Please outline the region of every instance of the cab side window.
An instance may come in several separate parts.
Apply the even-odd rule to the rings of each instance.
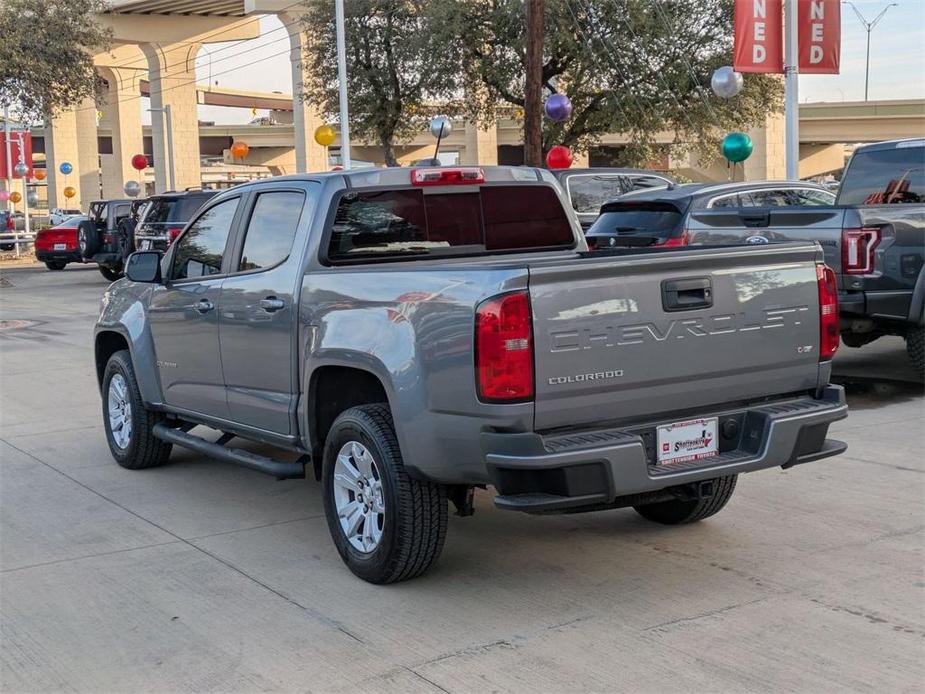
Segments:
[[[761,207],[773,207],[795,205],[799,204],[793,191],[785,189],[775,189],[773,190],[765,190],[753,191],[750,193],[754,206]]]
[[[711,208],[733,208],[747,205],[747,203],[740,203],[739,196],[737,195],[728,195],[715,199],[710,205]]]
[[[237,197],[220,203],[210,208],[198,217],[178,240],[173,262],[171,278],[177,280],[204,277],[221,273],[223,257],[239,201]]]
[[[277,191],[258,194],[248,225],[242,254],[237,271],[249,271],[273,267],[286,259],[290,254],[305,200],[305,194],[297,191]]]
[[[798,204],[803,205],[817,206],[822,205],[834,205],[835,195],[829,192],[825,191],[810,189],[801,189],[795,191],[798,200]]]

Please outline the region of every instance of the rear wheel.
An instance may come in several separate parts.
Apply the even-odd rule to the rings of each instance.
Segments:
[[[123,272],[120,270],[116,270],[103,266],[99,266],[99,270],[102,275],[109,281],[113,282],[123,277]]]
[[[62,270],[66,267],[67,263],[63,261],[46,261],[45,264],[48,269],[54,271],[58,271]]]
[[[78,225],[77,232],[78,248],[83,258],[90,258],[99,250],[99,236],[97,228],[95,224],[88,220],[84,220]]]
[[[713,495],[708,498],[689,500],[678,499],[639,506],[634,507],[637,512],[648,520],[662,524],[673,525],[690,523],[698,521],[718,513],[728,502],[734,492],[737,479],[737,475],[713,478],[714,488]]]
[[[909,329],[906,334],[905,339],[907,351],[911,362],[918,374],[920,378],[925,378],[925,328],[918,326]]]
[[[104,374],[102,391],[104,428],[111,453],[120,466],[130,469],[140,469],[161,465],[168,460],[172,445],[153,436],[153,426],[163,420],[163,415],[147,409],[143,404],[128,350],[122,350],[113,354],[108,361]]]
[[[375,404],[352,408],[342,413],[333,424],[326,441],[323,465],[323,488],[325,512],[332,539],[344,562],[355,575],[372,583],[384,584],[410,579],[426,572],[439,556],[445,540],[447,521],[447,503],[445,486],[411,478],[405,471],[388,405]]]

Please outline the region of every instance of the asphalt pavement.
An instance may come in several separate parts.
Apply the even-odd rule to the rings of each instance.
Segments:
[[[175,448],[169,466],[134,472],[118,468],[107,450],[91,353],[91,333],[105,281],[94,268],[76,267],[53,273],[39,267],[0,269],[0,688],[3,692],[347,691],[387,692],[584,691],[920,692],[925,675],[925,576],[923,519],[925,476],[923,397],[899,339],[885,338],[862,349],[840,349],[835,379],[847,385],[852,415],[829,432],[850,444],[846,455],[800,467],[744,475],[728,508],[708,521],[680,528],[656,527],[629,510],[538,518],[494,509],[489,492],[478,492],[475,517],[450,519],[447,545],[435,570],[415,581],[382,587],[365,584],[345,570],[328,536],[318,485],[313,479],[281,482]]]

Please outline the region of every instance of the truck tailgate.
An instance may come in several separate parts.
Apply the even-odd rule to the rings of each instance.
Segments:
[[[531,263],[529,284],[534,324],[536,390],[535,425],[538,430],[674,414],[695,408],[816,388],[818,375],[819,323],[816,265],[823,257],[816,244],[789,243],[718,248],[696,248],[606,256],[595,255],[570,262]]]

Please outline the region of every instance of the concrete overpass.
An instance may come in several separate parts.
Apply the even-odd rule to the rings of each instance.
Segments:
[[[227,138],[245,140],[252,149],[247,162],[278,172],[322,170],[328,167],[328,152],[313,141],[312,133],[324,121],[302,100],[302,52],[308,38],[301,30],[300,5],[294,0],[113,0],[109,10],[97,18],[113,30],[113,49],[93,57],[99,74],[106,82],[106,94],[100,104],[88,100],[75,110],[57,115],[40,134],[49,163],[48,191],[52,205],[64,205],[63,182],[55,164],[67,160],[75,167],[69,181],[79,181],[80,196],[69,202],[80,204],[99,195],[99,161],[103,161],[103,195],[120,195],[122,182],[138,175],[130,166],[131,156],[144,151],[152,160],[157,191],[169,187],[165,124],[160,111],[153,113],[149,135],[141,126],[138,101],[141,95],[150,96],[152,109],[172,109],[176,187],[181,188],[201,183],[200,154],[212,154],[219,135],[199,125],[196,108],[201,104],[273,109],[286,124],[238,130],[238,126],[225,127]],[[925,100],[913,101],[805,105],[801,109],[801,177],[841,168],[846,143],[925,133]],[[277,14],[287,32],[294,94],[266,94],[196,86],[195,59],[203,44],[251,39],[259,36],[259,18],[266,14]],[[503,118],[485,129],[459,122],[444,148],[455,149],[461,162],[494,163],[514,159],[521,139],[519,122]],[[780,114],[769,114],[762,124],[751,131],[756,153],[745,163],[744,175],[751,179],[784,177],[783,123]],[[697,179],[720,180],[726,177],[725,168],[694,155],[659,163]],[[434,141],[425,132],[397,149],[402,162],[428,156]],[[382,161],[377,147],[359,141],[355,157],[375,162]],[[603,137],[602,148],[617,148],[627,140],[617,133]],[[673,133],[663,133],[659,141],[672,142]],[[97,129],[97,108],[103,113]]]

